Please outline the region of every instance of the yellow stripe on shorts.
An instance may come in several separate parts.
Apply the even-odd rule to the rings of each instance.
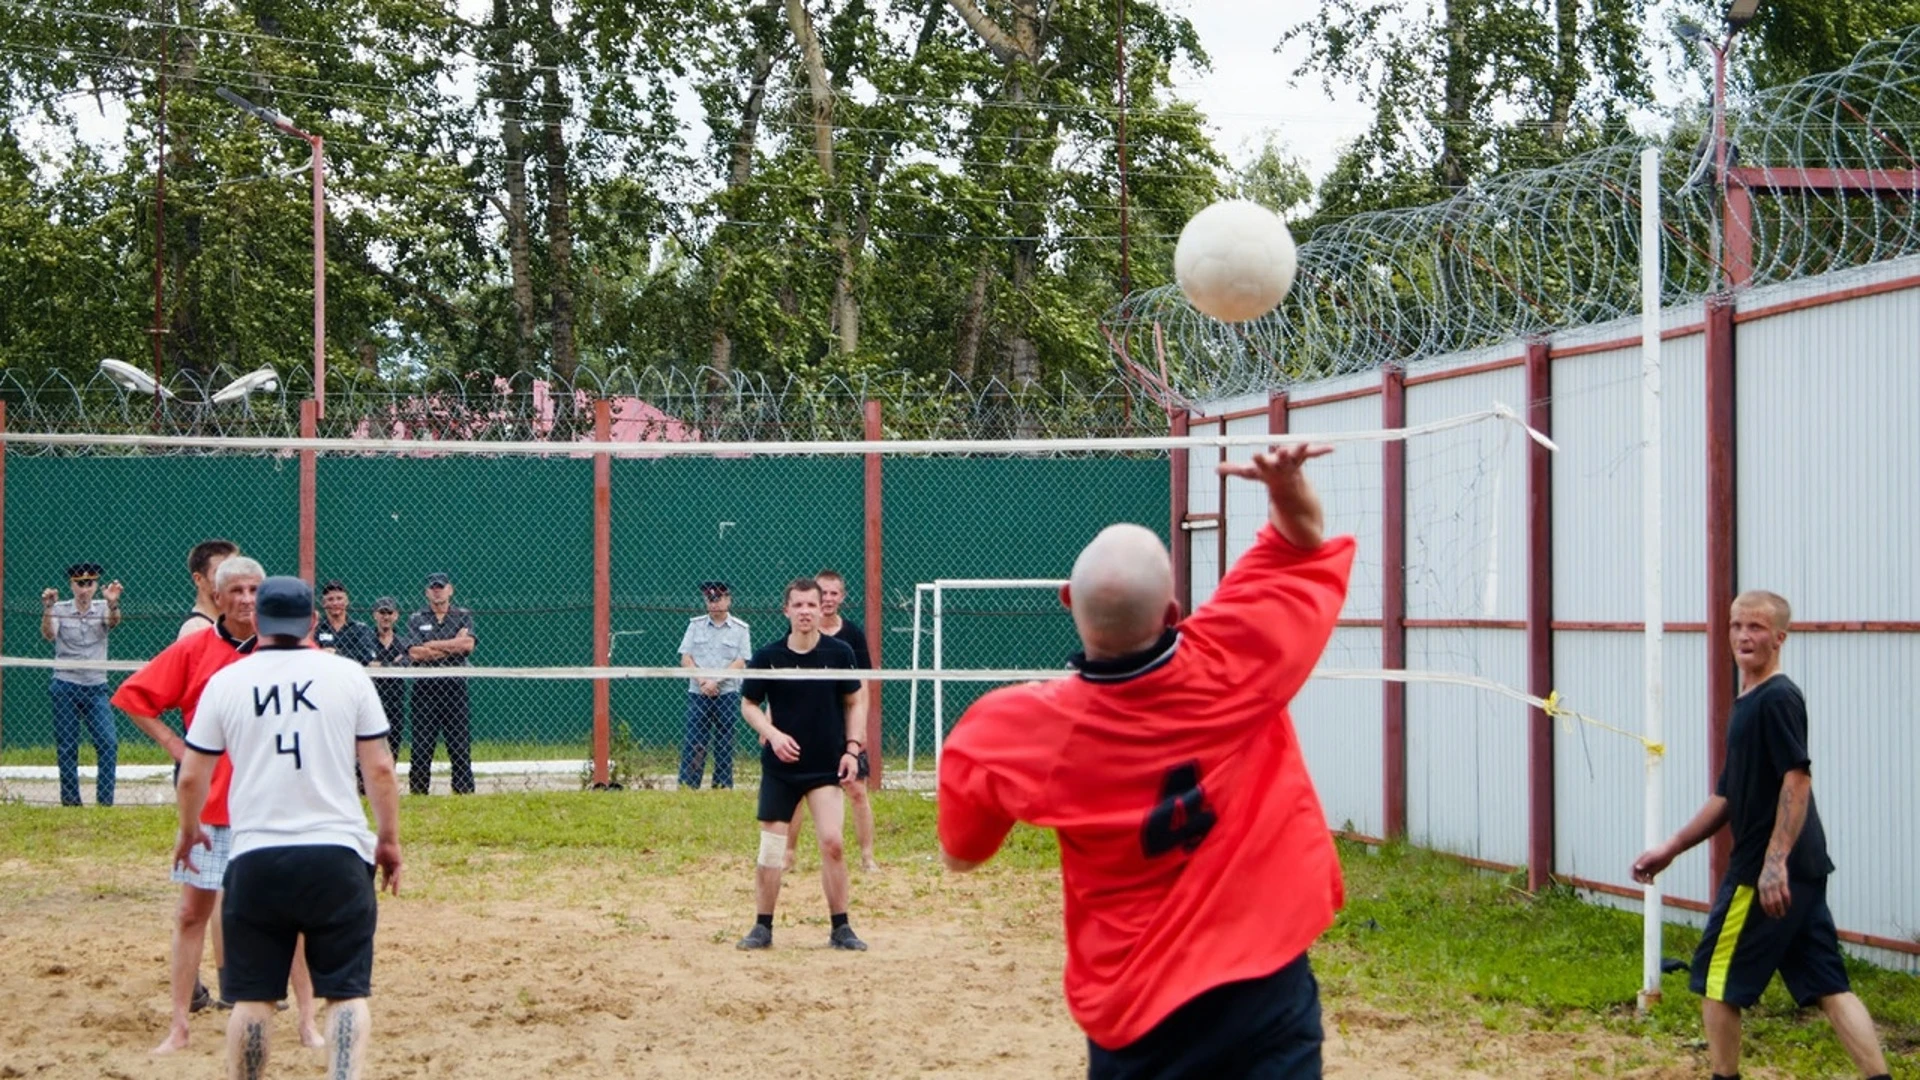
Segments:
[[[1726,983],[1739,938],[1750,910],[1754,893],[1753,887],[1742,884],[1736,887],[1720,931],[1710,963],[1705,985],[1705,997],[1717,1001],[1724,1000]]]

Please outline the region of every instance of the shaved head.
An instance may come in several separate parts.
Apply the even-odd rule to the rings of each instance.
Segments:
[[[1173,596],[1174,584],[1170,555],[1158,536],[1140,525],[1118,523],[1103,530],[1082,550],[1075,563],[1065,595],[1087,654],[1092,658],[1115,657],[1147,648],[1179,617]]]

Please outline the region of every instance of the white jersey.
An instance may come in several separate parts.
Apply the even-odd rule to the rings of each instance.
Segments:
[[[208,680],[186,745],[199,752],[228,755],[233,771],[229,797],[233,859],[261,848],[332,843],[353,848],[372,864],[375,845],[356,788],[357,741],[385,738],[389,725],[372,680],[354,660],[304,647],[292,648],[263,647],[224,668]]]

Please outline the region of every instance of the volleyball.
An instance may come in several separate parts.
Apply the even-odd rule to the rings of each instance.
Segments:
[[[1296,247],[1283,221],[1269,209],[1245,199],[1216,202],[1195,214],[1182,230],[1174,252],[1175,278],[1181,290],[1195,308],[1210,317],[1227,322],[1240,322],[1258,318],[1275,308],[1289,291],[1296,273]]]

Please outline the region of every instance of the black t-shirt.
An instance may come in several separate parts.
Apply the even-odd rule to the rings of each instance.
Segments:
[[[793,779],[836,777],[846,745],[846,717],[843,697],[858,692],[859,681],[835,677],[815,680],[766,680],[747,677],[742,684],[742,698],[769,709],[773,725],[799,742],[801,754],[797,763],[780,762],[770,747],[762,747],[762,769]],[[822,635],[815,647],[804,653],[793,652],[785,635],[759,648],[747,662],[748,671],[787,668],[852,670],[856,666],[853,650],[835,637]]]
[[[1807,716],[1803,693],[1787,676],[1778,673],[1736,699],[1729,722],[1727,755],[1714,792],[1728,800],[1733,844],[1728,873],[1736,883],[1756,886],[1775,825],[1779,797],[1786,772],[1811,769],[1807,742]],[[1789,879],[1822,879],[1833,870],[1816,804],[1810,795],[1804,825],[1787,861]]]
[[[842,617],[840,629],[831,636],[845,643],[852,649],[855,660],[854,667],[860,669],[871,669],[872,665],[867,638],[859,625],[853,621]]]

